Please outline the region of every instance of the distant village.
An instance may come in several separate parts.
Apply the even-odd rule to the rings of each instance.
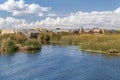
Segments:
[[[23,34],[28,38],[37,38],[38,35],[43,32],[48,32],[57,33],[55,34],[62,32],[68,32],[78,34],[86,33],[87,34],[104,34],[106,30],[104,29],[95,28],[91,29],[82,29],[84,28],[76,29],[60,29],[62,28],[50,29],[51,28],[45,29],[36,28],[34,29],[24,29],[20,30],[14,29],[4,29],[0,30],[0,34],[2,35],[7,34]],[[114,34],[115,32],[116,34],[116,30],[112,29],[113,30],[107,30],[107,32],[112,33]]]

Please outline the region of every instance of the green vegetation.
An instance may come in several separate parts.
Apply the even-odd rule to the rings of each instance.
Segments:
[[[40,34],[38,38],[38,40],[42,42],[42,43],[45,42],[56,43],[54,42],[59,43],[65,45],[76,45],[80,46],[81,51],[82,50],[86,50],[94,52],[110,53],[119,53],[120,51],[120,31],[118,31],[120,30],[116,31],[116,33],[112,33],[105,31],[105,34],[76,34],[68,32],[62,32],[55,34],[57,33],[43,33],[42,35]]]
[[[0,45],[1,52],[6,52],[4,53],[9,52],[13,52],[16,48],[17,50],[17,48],[14,41],[10,38],[5,38],[7,39],[4,39],[0,42],[2,42]]]
[[[39,39],[37,40],[43,44],[48,43],[48,40],[49,42],[51,38],[51,34],[45,32],[40,34],[39,34],[37,39]]]
[[[24,43],[24,45],[26,48],[26,50],[37,50],[41,49],[41,44],[38,40],[32,39],[28,40]]]
[[[37,39],[27,39],[24,35],[20,34],[22,35],[0,35],[0,42],[1,40],[0,47],[0,51],[8,51],[6,52],[14,51],[18,49],[19,50],[40,50],[41,48],[41,44],[54,44],[71,45],[76,45],[80,46],[81,51],[82,50],[86,50],[95,52],[112,53],[119,53],[120,51],[120,31],[117,31],[115,34],[111,33],[104,32],[106,33],[104,34],[76,34],[68,32],[53,33],[51,32],[43,32],[40,34],[39,34]]]
[[[70,43],[71,44],[80,45],[80,47],[82,50],[86,50],[100,52],[107,53],[112,52],[116,52],[116,53],[120,52],[120,35],[101,35],[87,34],[82,34],[80,35],[75,35],[63,36],[61,40],[65,43],[66,42]],[[112,50],[114,51],[111,51]]]
[[[27,39],[24,35],[20,34],[22,35],[10,35],[6,34],[8,35],[0,35],[0,43],[1,41],[0,45],[0,49],[1,53],[11,53],[17,50],[40,50],[41,49],[41,45],[39,41],[37,40],[31,40]]]
[[[57,42],[58,43],[61,39],[61,34],[58,34],[50,32],[46,33],[48,32],[43,32],[45,33],[40,33],[42,34],[38,35],[38,41],[39,41],[43,44],[53,43]]]
[[[24,43],[25,40],[26,42],[27,38],[26,39],[25,35],[21,35],[23,34],[19,35],[15,34],[17,35],[4,34],[6,35],[0,35],[0,41],[7,38],[10,38],[16,42],[14,43],[21,43],[19,44]]]

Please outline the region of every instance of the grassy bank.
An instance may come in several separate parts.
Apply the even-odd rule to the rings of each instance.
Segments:
[[[26,51],[33,50],[40,50],[41,48],[41,44],[38,40],[34,39],[28,39],[23,35],[0,35],[0,43],[1,41],[0,46],[0,52],[3,53],[12,53],[18,50]]]
[[[119,53],[120,51],[120,34],[103,34],[105,35],[101,34],[103,35],[97,34],[99,35],[95,34],[81,34],[65,33],[57,33],[59,34],[51,33],[42,33],[44,34],[40,34],[38,38],[39,42],[40,40],[42,44],[43,43],[49,42],[55,44],[70,45],[79,45],[81,50],[84,50],[92,52],[98,52],[111,54],[112,53]]]
[[[62,32],[60,33],[56,33],[58,34],[54,33],[44,32],[40,34],[37,39],[28,39],[23,35],[0,35],[0,42],[1,40],[0,47],[0,51],[4,51],[4,50],[9,52],[11,51],[15,51],[16,49],[23,50],[37,50],[41,48],[41,44],[53,44],[72,45],[76,45],[80,46],[80,49],[83,50],[89,51],[91,52],[95,52],[110,53],[110,54],[113,53],[119,53],[120,51],[120,34],[106,34],[102,35],[98,34],[100,35],[90,34],[82,34],[66,33]]]
[[[80,48],[83,50],[96,51],[106,53],[112,52],[112,51],[117,53],[120,52],[120,35],[101,35],[87,34],[83,34],[81,35],[75,35],[63,36],[61,40],[64,42],[67,42],[71,44],[80,45]]]

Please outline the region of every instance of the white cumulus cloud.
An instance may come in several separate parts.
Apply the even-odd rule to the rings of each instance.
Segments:
[[[49,13],[48,16],[51,17],[55,17],[58,16],[54,13]]]
[[[2,4],[0,4],[0,10],[6,11],[12,13],[13,16],[26,15],[31,14],[35,15],[42,16],[47,12],[52,9],[50,8],[52,7],[43,7],[37,4],[32,3],[34,4],[26,4],[24,0],[18,0],[20,1],[12,0],[8,0]]]
[[[44,20],[40,21],[39,20],[39,25],[41,26],[54,28],[58,27],[65,28],[82,28],[80,27],[88,28],[92,28],[96,27],[101,28],[110,28],[108,29],[113,28],[120,28],[120,8],[115,9],[117,10],[109,11],[105,11],[97,12],[99,11],[85,12],[80,12],[82,11],[75,13],[71,13],[69,16],[61,18],[62,17],[52,18],[49,17]]]
[[[21,19],[17,19],[10,17],[8,17],[4,19],[2,18],[0,18],[0,29],[10,29],[10,28],[14,29],[18,29],[25,28],[29,27],[29,24],[25,21],[27,20]]]
[[[113,11],[116,13],[120,13],[120,7],[115,10]]]
[[[0,18],[0,28],[32,28],[37,27],[46,28],[50,27],[48,28],[58,28],[56,27],[63,28],[72,28],[72,29],[84,27],[82,28],[91,28],[95,27],[102,28],[109,28],[107,29],[115,28],[119,28],[120,30],[120,8],[118,8],[112,11],[105,11],[97,12],[99,11],[86,12],[82,12],[80,11],[76,13],[69,13],[71,14],[65,17],[55,17],[57,18],[53,17],[55,18],[47,17],[46,19],[34,22],[28,23],[26,20],[13,18],[11,17],[7,17],[6,19]],[[57,15],[51,14],[48,16],[55,16]],[[42,16],[43,15],[42,13],[38,14]]]

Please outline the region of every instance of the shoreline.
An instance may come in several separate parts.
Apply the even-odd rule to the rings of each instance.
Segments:
[[[84,49],[80,49],[81,51],[85,51],[93,53],[101,53],[107,55],[113,55],[120,56],[120,53],[109,53],[101,51],[95,50]]]

